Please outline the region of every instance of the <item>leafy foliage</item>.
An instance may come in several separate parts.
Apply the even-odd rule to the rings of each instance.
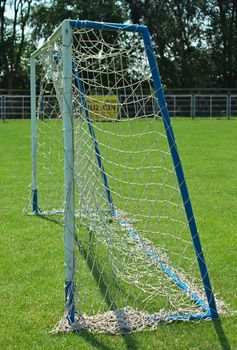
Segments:
[[[8,2],[5,0],[0,2],[0,17],[1,21],[0,32],[0,69],[1,73],[0,80],[1,87],[8,88],[10,91],[17,86],[19,88],[24,88],[28,87],[28,81],[27,77],[28,75],[26,59],[24,59],[29,57],[29,52],[36,46],[29,40],[28,42],[27,27],[29,20],[32,0],[15,0],[11,2],[12,18],[7,18],[6,14]]]
[[[224,1],[216,0],[193,0],[195,1],[186,0],[181,2],[177,0],[142,0],[138,1],[134,0],[127,0],[130,10],[130,16],[133,21],[147,24],[152,34],[160,64],[161,74],[165,83],[170,87],[186,87],[190,88],[195,87],[237,87],[237,50],[237,2],[228,0]]]
[[[0,88],[28,88],[29,84],[27,62],[29,55],[42,39],[46,39],[65,18],[75,18],[108,22],[121,22],[128,21],[147,25],[151,32],[155,49],[158,59],[163,82],[167,87],[186,88],[211,87],[220,87],[237,88],[237,0],[186,0],[182,1],[174,0],[86,0],[55,0],[46,2],[41,0],[16,0],[12,1],[13,18],[6,17],[9,1],[3,0],[0,4],[0,16],[1,20],[0,29]]]
[[[211,48],[210,55],[216,75],[215,76],[217,83],[225,87],[237,87],[237,0],[211,0],[206,2],[206,14],[209,18],[209,22],[205,32],[206,38],[207,46]]]
[[[31,24],[34,29],[32,33],[34,39],[47,38],[63,20],[68,18],[75,19],[110,22],[123,22],[126,16],[125,17],[124,9],[114,0],[101,0],[97,1],[93,0],[88,1],[78,0],[55,0],[46,5],[42,2],[34,6],[33,14],[31,18]]]

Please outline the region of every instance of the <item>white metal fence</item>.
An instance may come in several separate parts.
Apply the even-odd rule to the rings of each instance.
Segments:
[[[30,117],[30,96],[28,95],[0,95],[0,117],[2,120],[7,119],[29,119]]]
[[[166,95],[166,98],[171,117],[190,117],[194,118],[203,117],[213,117],[224,118],[237,117],[237,95],[229,95],[225,94],[211,95],[204,94],[186,95],[177,94],[175,95]],[[0,119],[30,119],[30,95],[0,95]],[[155,109],[151,102],[150,109]],[[120,100],[122,101],[123,97],[121,95]],[[133,114],[132,109],[131,111],[131,117]]]
[[[170,113],[172,117],[182,116],[195,118],[198,117],[225,117],[223,118],[237,117],[237,95],[227,95],[221,94],[215,95],[197,94],[195,95],[167,95],[166,98]]]

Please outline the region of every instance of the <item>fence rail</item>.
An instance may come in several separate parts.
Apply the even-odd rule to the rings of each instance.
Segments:
[[[206,117],[210,118],[214,117],[223,118],[237,117],[237,94],[233,95],[227,94],[203,94],[183,95],[179,94],[173,95],[167,94],[166,98],[171,117],[189,117],[193,118]],[[30,119],[30,95],[0,95],[0,119]],[[120,101],[123,101],[123,96],[120,96]],[[155,108],[151,104],[150,108]]]

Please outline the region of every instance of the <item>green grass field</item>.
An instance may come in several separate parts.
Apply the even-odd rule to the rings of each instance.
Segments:
[[[30,190],[28,186],[31,180],[30,125],[29,121],[8,121],[0,124],[1,154],[1,163],[0,182],[1,186],[0,207],[2,212],[0,244],[0,277],[1,281],[0,298],[0,349],[125,349],[237,349],[237,315],[224,316],[218,322],[174,323],[170,325],[159,325],[157,330],[121,336],[95,335],[89,333],[52,335],[50,331],[64,313],[64,256],[62,227],[36,217],[23,215],[23,209],[27,202]],[[237,172],[236,160],[237,148],[237,120],[189,120],[179,119],[172,121],[184,169],[211,278],[216,294],[229,305],[228,310],[237,310],[237,279],[236,275],[237,247],[236,229],[237,223],[236,209],[237,205],[237,188],[236,184]]]

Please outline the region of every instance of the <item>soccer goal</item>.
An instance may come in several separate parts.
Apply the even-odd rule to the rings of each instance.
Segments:
[[[147,27],[139,25],[94,22],[75,20],[65,20],[42,46],[31,55],[32,151],[33,174],[32,203],[34,214],[56,217],[63,221],[65,248],[65,315],[55,328],[55,331],[75,331],[86,330],[94,332],[123,333],[156,327],[159,322],[167,323],[178,320],[218,319],[218,313],[199,237],[183,171],[162,87],[150,36]]]

